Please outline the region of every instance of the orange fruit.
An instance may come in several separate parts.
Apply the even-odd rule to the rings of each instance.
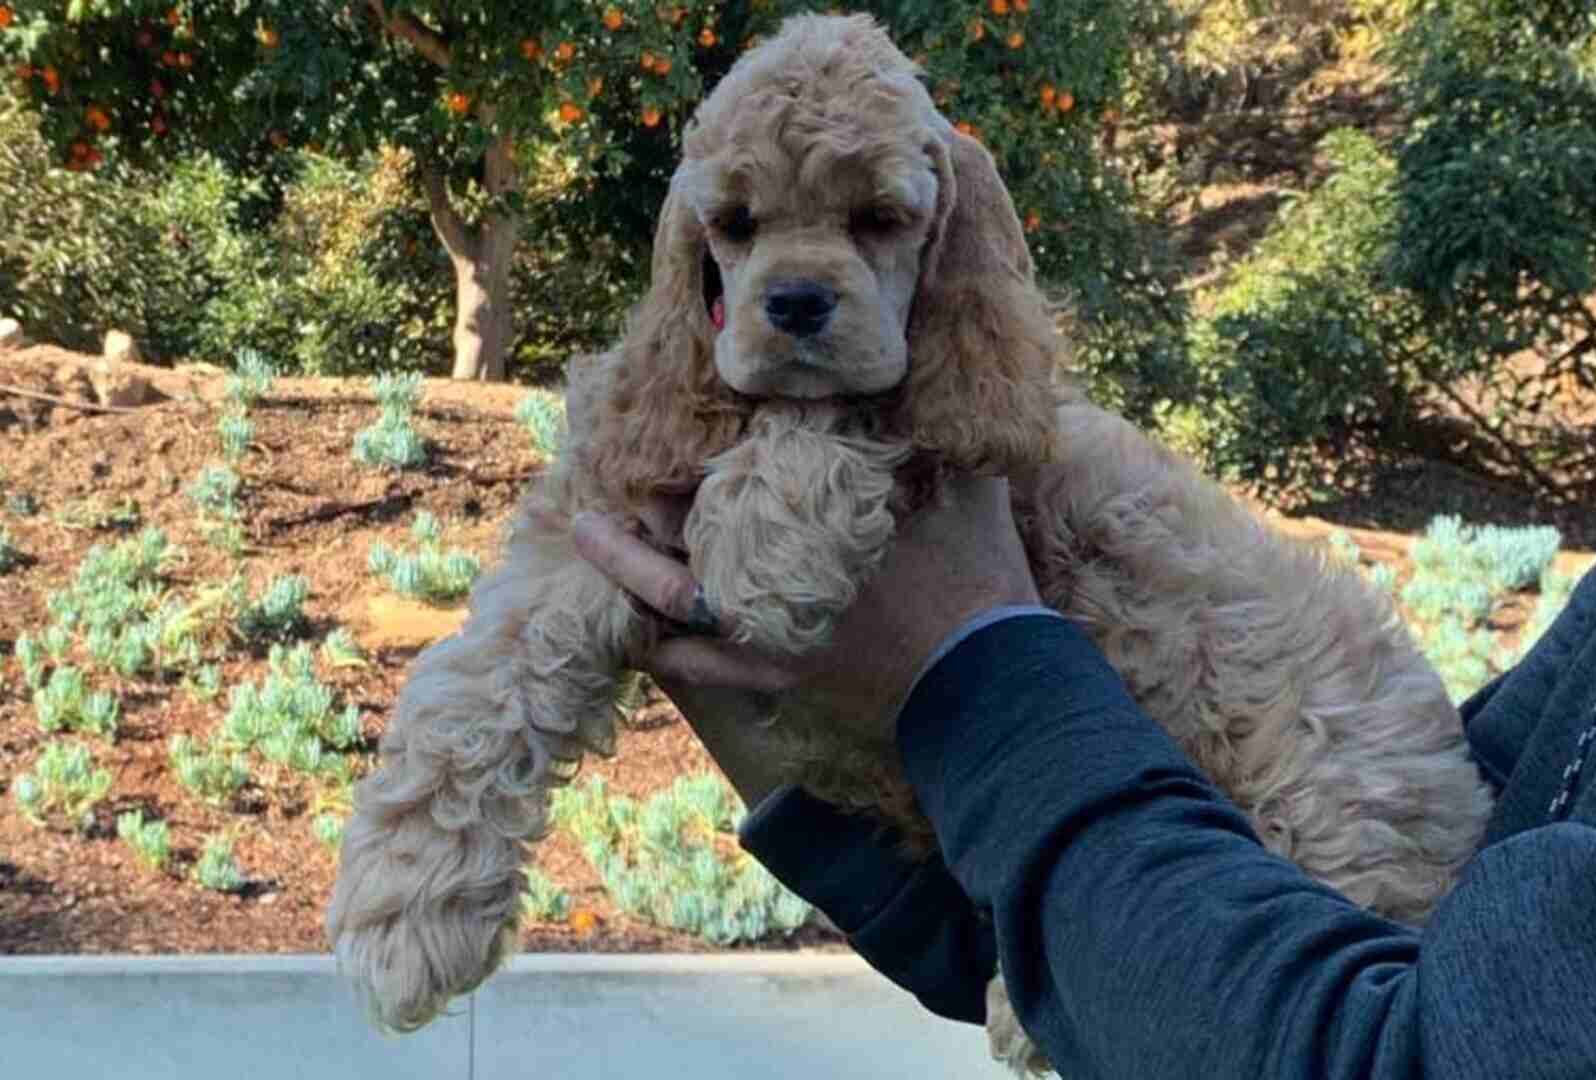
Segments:
[[[1009,0],[990,0],[989,8],[994,15],[1001,16],[1007,15],[1010,10],[1010,5]]]
[[[585,114],[581,107],[571,102],[565,102],[560,105],[558,112],[560,119],[567,124],[574,124],[580,121]]]
[[[8,5],[0,5],[0,29],[5,29],[11,25],[14,19],[14,12]]]
[[[614,7],[610,7],[603,12],[602,21],[603,25],[609,30],[613,32],[619,30],[623,24],[624,20],[620,11]]]
[[[1030,5],[1030,0],[1013,0],[1013,5],[1015,10],[1021,13],[1028,12]]]
[[[599,925],[599,919],[595,912],[586,908],[579,908],[572,911],[567,920],[568,925],[579,934],[587,935],[596,931]]]
[[[1041,87],[1039,93],[1040,100],[1044,108],[1050,108],[1055,102],[1057,95],[1057,90],[1051,83],[1044,83]]]
[[[1072,110],[1075,104],[1075,100],[1072,93],[1068,91],[1063,91],[1058,96],[1056,104],[1058,111],[1066,113]]]
[[[53,95],[58,92],[61,84],[59,74],[53,66],[47,65],[38,73],[48,92]]]
[[[652,128],[657,126],[660,122],[662,118],[661,111],[657,108],[650,106],[643,108],[641,114],[641,120],[645,127]]]
[[[661,76],[667,76],[671,70],[672,64],[668,58],[661,57],[656,60],[654,67],[654,74]]]
[[[718,40],[715,33],[710,27],[706,26],[701,31],[697,39],[700,46],[705,48],[709,48],[714,46]]]
[[[85,108],[85,120],[89,126],[98,132],[103,133],[111,128],[111,118],[104,108],[98,105],[91,104]]]
[[[574,57],[575,47],[571,42],[567,41],[559,43],[554,52],[554,58],[557,62],[564,63],[569,61]]]
[[[1027,232],[1034,232],[1039,228],[1041,221],[1039,214],[1035,211],[1030,211],[1026,216],[1024,220],[1024,230]]]
[[[1025,39],[1023,33],[1016,31],[1010,34],[1006,40],[1007,46],[1011,49],[1020,49],[1024,44]]]
[[[464,115],[471,107],[471,97],[463,91],[455,91],[448,94],[446,101],[447,108],[457,116]]]
[[[528,37],[521,40],[519,46],[522,57],[529,62],[534,62],[540,58],[543,52],[540,41],[535,38]]]
[[[986,31],[984,24],[980,19],[972,19],[967,25],[967,34],[972,41],[979,41],[985,38]]]
[[[278,31],[271,27],[267,26],[260,29],[257,36],[262,46],[268,49],[274,49],[278,47],[280,43],[280,35]]]
[[[639,63],[643,70],[648,71],[652,71],[656,63],[656,58],[651,52],[643,51],[640,57]]]

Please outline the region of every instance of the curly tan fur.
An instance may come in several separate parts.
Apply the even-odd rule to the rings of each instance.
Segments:
[[[1422,920],[1473,850],[1490,807],[1487,789],[1468,759],[1456,711],[1382,598],[1351,573],[1268,531],[1218,489],[1125,424],[1050,381],[1056,346],[1013,207],[986,152],[938,115],[909,62],[867,18],[801,17],[741,60],[699,110],[659,223],[650,289],[618,348],[571,364],[569,446],[522,504],[500,567],[478,585],[465,629],[420,656],[383,737],[381,769],[359,786],[328,919],[329,935],[381,1024],[414,1028],[487,976],[509,948],[523,843],[543,832],[548,797],[586,751],[612,752],[611,701],[625,666],[657,632],[616,588],[574,555],[568,523],[584,508],[637,516],[650,495],[697,491],[682,539],[694,571],[748,642],[795,654],[820,644],[889,548],[895,520],[937,496],[938,478],[951,469],[990,469],[1011,475],[1017,515],[1043,598],[1088,629],[1147,712],[1252,816],[1264,843],[1359,902],[1399,919]],[[793,734],[792,774],[832,801],[881,814],[922,846],[935,842],[889,749],[849,743],[799,702],[777,703],[777,717]],[[778,326],[769,298],[797,280],[836,300],[825,325],[800,333]],[[993,1044],[1017,1067],[1042,1065],[994,987]]]

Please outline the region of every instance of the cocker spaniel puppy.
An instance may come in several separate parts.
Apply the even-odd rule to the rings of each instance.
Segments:
[[[794,654],[821,644],[891,544],[895,521],[930,500],[951,470],[985,470],[1010,476],[1018,518],[1043,598],[1088,630],[1146,709],[1249,814],[1266,844],[1358,902],[1402,920],[1421,920],[1474,850],[1490,806],[1488,791],[1468,757],[1456,711],[1384,600],[1354,573],[1273,534],[1192,469],[1053,379],[1056,343],[1014,210],[987,152],[937,113],[913,66],[868,18],[803,16],[741,59],[696,113],[658,227],[650,288],[619,347],[571,366],[568,447],[521,503],[501,563],[477,585],[464,629],[420,655],[382,738],[380,768],[359,786],[327,925],[338,955],[384,1026],[413,1029],[488,976],[513,944],[524,843],[545,830],[549,790],[568,779],[584,753],[613,751],[612,702],[628,659],[646,651],[658,626],[573,551],[569,522],[587,508],[636,515],[650,495],[696,492],[678,545],[741,639]],[[877,812],[904,831],[909,849],[932,842],[888,746],[849,745],[820,719],[779,703],[778,718],[794,732],[793,775],[828,799]],[[1001,1055],[1021,1066],[1042,1064],[1001,1007],[990,1022]]]

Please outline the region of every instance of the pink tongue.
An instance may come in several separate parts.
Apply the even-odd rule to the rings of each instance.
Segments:
[[[710,313],[712,322],[717,330],[723,329],[725,322],[724,301],[724,297],[716,297],[711,304]]]

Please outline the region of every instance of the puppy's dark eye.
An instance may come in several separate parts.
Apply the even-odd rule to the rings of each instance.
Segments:
[[[756,221],[746,206],[737,206],[722,212],[715,218],[715,226],[728,240],[739,243],[751,240],[756,232]]]
[[[882,236],[891,232],[898,228],[902,222],[898,214],[890,208],[882,206],[866,206],[855,209],[850,215],[849,228],[852,233],[863,236]]]

